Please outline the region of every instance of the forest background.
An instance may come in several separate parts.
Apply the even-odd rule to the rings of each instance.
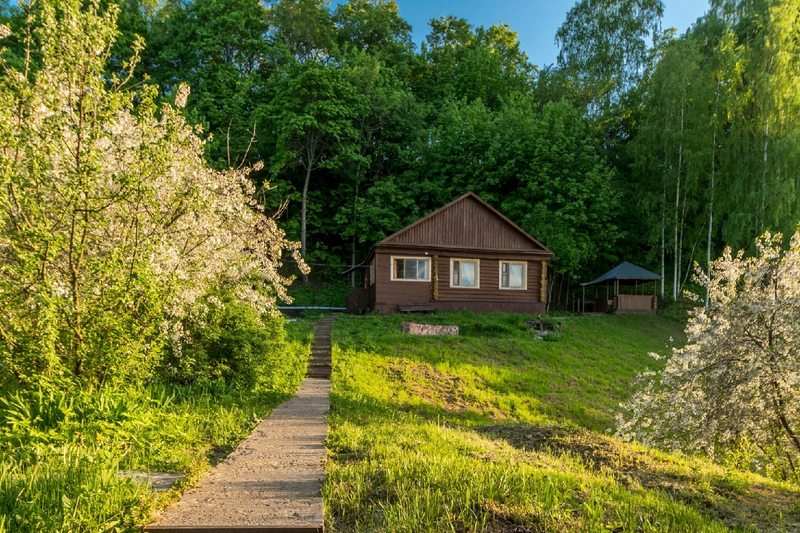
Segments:
[[[477,27],[455,16],[431,20],[429,33],[418,49],[412,42],[410,25],[399,16],[397,4],[381,0],[352,0],[334,7],[321,0],[297,0],[262,3],[256,0],[208,0],[180,1],[122,0],[109,71],[121,70],[139,36],[145,40],[136,82],[157,87],[162,98],[171,102],[181,82],[191,85],[185,116],[213,137],[206,145],[207,162],[220,169],[265,162],[264,168],[249,175],[258,184],[270,183],[259,199],[272,213],[290,199],[278,222],[291,240],[298,240],[316,279],[335,280],[345,265],[358,264],[374,243],[468,191],[474,191],[555,252],[550,298],[560,302],[570,281],[584,281],[626,259],[665,275],[668,297],[677,297],[689,279],[694,260],[704,266],[727,245],[744,249],[766,230],[790,234],[800,218],[798,183],[800,83],[798,79],[800,2],[713,0],[707,13],[683,35],[660,27],[664,4],[657,0],[579,0],[555,36],[560,50],[557,65],[532,66],[510,26]],[[11,29],[23,27],[26,8],[6,1],[1,18]],[[22,58],[23,41],[16,32],[5,43],[10,61]]]

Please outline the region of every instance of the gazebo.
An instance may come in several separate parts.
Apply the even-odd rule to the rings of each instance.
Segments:
[[[573,287],[573,293],[572,310],[576,312],[586,312],[587,303],[593,312],[644,313],[654,313],[657,309],[657,284],[663,277],[628,262],[624,262],[605,274],[590,282],[580,284]],[[594,300],[586,300],[586,288],[594,285]],[[652,283],[653,287],[652,294],[648,286]],[[606,287],[602,297],[602,286]],[[580,294],[574,294],[579,290]]]

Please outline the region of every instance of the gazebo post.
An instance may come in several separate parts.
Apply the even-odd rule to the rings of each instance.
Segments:
[[[584,314],[585,314],[585,286],[586,285],[582,286],[582,302],[581,313]]]

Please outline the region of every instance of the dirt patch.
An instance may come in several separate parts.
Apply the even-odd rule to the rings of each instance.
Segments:
[[[448,414],[462,416],[469,411],[474,411],[489,416],[492,420],[501,421],[507,419],[506,415],[496,406],[485,400],[481,400],[470,395],[465,391],[475,386],[468,386],[458,377],[440,372],[426,365],[411,363],[386,365],[385,369],[386,379],[393,382],[394,386],[419,399],[426,403],[441,409]]]
[[[525,520],[520,519],[516,514],[508,509],[502,504],[495,502],[486,502],[484,506],[491,516],[483,531],[486,533],[541,533],[548,530],[545,524],[534,518],[532,523],[530,516]]]
[[[754,526],[760,531],[771,531],[780,526],[787,532],[800,532],[800,514],[797,509],[800,496],[797,492],[762,485],[739,487],[732,484],[723,476],[696,475],[688,467],[681,471],[675,465],[661,460],[649,453],[635,451],[613,439],[584,429],[558,425],[536,427],[518,424],[504,424],[480,427],[477,431],[492,438],[502,439],[512,446],[526,451],[548,453],[552,455],[566,454],[582,461],[588,469],[610,474],[630,490],[652,489],[665,491],[678,500],[690,504],[708,517],[719,520],[729,527],[747,528]]]

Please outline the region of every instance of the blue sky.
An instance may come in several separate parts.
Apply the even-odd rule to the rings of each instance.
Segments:
[[[396,0],[401,16],[412,25],[414,41],[418,44],[423,40],[429,29],[427,24],[430,19],[451,14],[466,19],[472,24],[478,26],[488,26],[501,22],[507,24],[518,33],[522,48],[527,53],[531,63],[540,66],[555,63],[558,50],[554,43],[555,32],[566,18],[567,13],[575,3],[574,0]],[[664,28],[675,27],[681,34],[699,17],[708,9],[708,2],[704,0],[665,0],[665,14],[662,23]]]

